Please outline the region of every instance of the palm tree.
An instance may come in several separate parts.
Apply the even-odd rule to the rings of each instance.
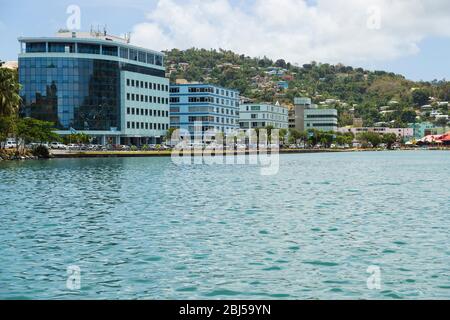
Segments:
[[[18,78],[17,71],[4,68],[2,68],[3,62],[0,61],[0,117],[16,115],[18,111],[19,106],[21,99],[19,94],[20,86],[18,82]]]

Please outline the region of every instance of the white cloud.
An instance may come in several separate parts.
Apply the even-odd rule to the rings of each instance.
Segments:
[[[427,37],[433,36],[450,37],[450,2],[446,0],[348,0],[317,0],[315,5],[310,5],[304,0],[255,0],[244,7],[241,2],[226,0],[159,0],[155,9],[146,15],[149,20],[135,26],[133,32],[133,43],[160,50],[175,48],[185,49],[193,47],[210,48],[223,48],[253,56],[267,56],[273,58],[284,58],[292,62],[305,63],[313,60],[333,63],[342,62],[350,64],[388,60],[417,53],[420,41]],[[378,10],[381,18],[374,17],[375,27],[379,21],[379,28],[368,28],[368,20]],[[371,6],[377,9],[370,12]]]

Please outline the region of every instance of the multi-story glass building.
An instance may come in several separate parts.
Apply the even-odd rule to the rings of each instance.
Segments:
[[[207,84],[173,84],[170,89],[170,123],[172,128],[188,130],[193,138],[195,135],[195,122],[201,122],[202,126],[202,135],[207,131],[222,132],[226,134],[239,129],[239,92],[237,91]]]
[[[285,107],[278,104],[277,105],[265,104],[244,104],[240,106],[240,114],[239,112],[240,120],[240,128],[244,130],[254,129],[259,128],[264,128],[270,126],[274,127],[276,129],[288,129],[288,109]]]
[[[93,137],[95,142],[103,144],[131,144],[158,143],[169,129],[169,80],[165,78],[164,57],[161,53],[129,45],[129,40],[96,32],[85,33],[73,32],[60,32],[54,37],[32,38],[18,38],[22,48],[19,57],[19,79],[22,86],[21,93],[23,104],[20,113],[24,116],[54,122],[59,134],[66,135],[76,132],[85,133]]]

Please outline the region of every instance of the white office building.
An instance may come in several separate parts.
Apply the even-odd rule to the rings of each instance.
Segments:
[[[289,125],[288,118],[288,110],[286,107],[282,106],[277,103],[276,105],[268,104],[248,104],[240,105],[239,120],[241,129],[244,130],[260,128],[264,128],[270,126],[276,129],[288,129]]]

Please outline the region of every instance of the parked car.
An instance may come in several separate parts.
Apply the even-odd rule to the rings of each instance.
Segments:
[[[63,150],[67,150],[68,147],[65,145],[59,142],[53,142],[50,144],[50,148],[53,149]]]
[[[80,146],[76,144],[70,144],[67,146],[68,150],[79,150],[80,148]]]
[[[16,141],[10,140],[6,141],[4,144],[4,148],[7,149],[12,149],[17,148],[17,144]]]

